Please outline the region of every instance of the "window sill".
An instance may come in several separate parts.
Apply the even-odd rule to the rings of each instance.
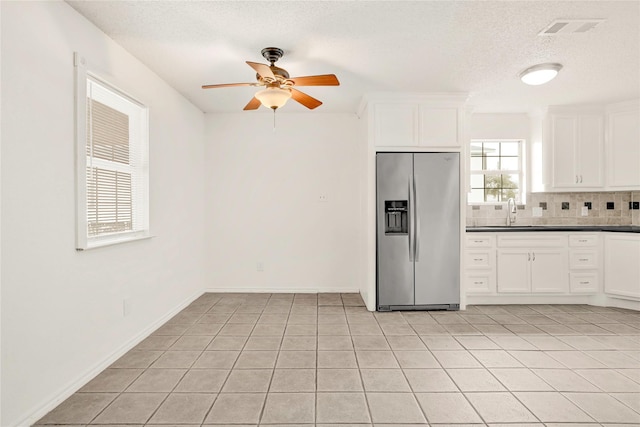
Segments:
[[[156,237],[146,232],[142,232],[138,233],[134,233],[122,235],[106,236],[87,242],[86,246],[76,248],[77,251],[84,251],[103,247],[116,245],[135,241],[151,239],[151,238]]]

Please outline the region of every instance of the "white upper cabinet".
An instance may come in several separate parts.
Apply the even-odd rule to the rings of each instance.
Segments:
[[[604,119],[603,114],[595,113],[561,112],[550,112],[548,118],[549,127],[548,134],[550,149],[552,157],[552,181],[551,186],[555,189],[590,190],[602,188],[604,184],[603,177]]]
[[[611,191],[640,190],[640,99],[604,106],[583,106],[549,107],[544,121],[543,156],[545,182],[544,187],[546,191],[596,191],[607,190]]]
[[[464,114],[463,107],[467,94],[440,94],[422,95],[400,94],[373,94],[365,97],[361,111],[368,110],[370,122],[370,137],[375,148],[420,148],[459,149],[463,144],[463,120]]]
[[[421,106],[420,111],[420,121],[421,129],[420,136],[420,145],[427,147],[458,147],[461,145],[459,131],[460,126],[459,119],[459,109],[454,107],[446,108],[438,108],[425,106]]]
[[[414,104],[380,104],[374,106],[374,137],[377,146],[415,146],[419,144],[419,129],[418,125],[419,115],[419,106]]]
[[[612,190],[635,190],[640,189],[640,112],[639,103],[636,101],[608,107],[607,122],[607,186]]]

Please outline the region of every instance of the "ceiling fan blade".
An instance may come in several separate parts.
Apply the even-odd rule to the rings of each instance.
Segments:
[[[323,104],[322,102],[302,92],[292,88],[291,91],[293,99],[306,107],[310,109],[314,109]]]
[[[334,74],[327,74],[325,75],[309,76],[297,77],[289,79],[294,82],[296,86],[336,86],[340,85],[340,84],[337,78]]]
[[[230,87],[249,86],[253,86],[256,84],[252,83],[232,83],[228,84],[223,84],[203,85],[202,88],[205,89],[217,88],[226,87]]]
[[[261,77],[265,78],[269,78],[273,80],[277,79],[276,78],[271,69],[268,65],[264,64],[247,61],[245,62],[254,69]]]
[[[258,99],[254,97],[243,109],[244,110],[255,110],[259,108],[261,104],[261,103]]]

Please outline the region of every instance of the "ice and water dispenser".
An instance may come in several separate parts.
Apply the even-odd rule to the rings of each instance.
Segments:
[[[387,200],[385,203],[385,235],[404,235],[408,234],[408,200],[399,200],[391,201]]]

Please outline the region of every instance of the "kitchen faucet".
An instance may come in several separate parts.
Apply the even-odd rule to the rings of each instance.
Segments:
[[[512,224],[516,222],[516,214],[517,216],[516,207],[516,203],[514,199],[515,198],[509,198],[507,202],[507,226],[511,226]]]

